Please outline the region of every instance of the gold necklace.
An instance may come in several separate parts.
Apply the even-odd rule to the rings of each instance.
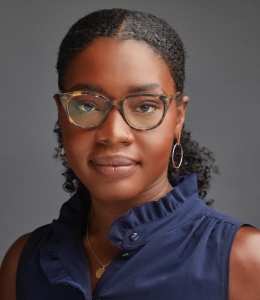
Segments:
[[[94,256],[97,260],[102,266],[102,268],[99,268],[97,269],[95,274],[97,279],[101,278],[101,277],[105,271],[106,267],[114,260],[112,260],[108,263],[107,264],[103,264],[96,255],[90,244],[88,236],[88,224],[87,227],[86,237],[89,247],[92,252]]]

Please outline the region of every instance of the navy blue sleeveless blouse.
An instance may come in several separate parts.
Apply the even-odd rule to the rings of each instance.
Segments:
[[[50,224],[39,228],[32,233],[21,254],[18,266],[17,277],[17,300],[84,300],[88,299],[133,300],[156,300],[160,299],[193,300],[224,300],[228,298],[229,259],[231,248],[236,232],[243,224],[208,207],[197,195],[197,175],[189,175],[174,179],[171,183],[175,188],[164,197],[157,201],[148,202],[129,211],[112,225],[109,236],[110,242],[121,249],[100,279],[93,293],[91,291],[89,267],[82,243],[82,238],[86,230],[87,217],[90,204],[90,197],[86,189],[81,189],[67,202],[62,206],[59,218]]]

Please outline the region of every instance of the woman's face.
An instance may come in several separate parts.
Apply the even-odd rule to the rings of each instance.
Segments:
[[[82,183],[87,187],[93,198],[108,201],[115,201],[134,200],[137,204],[156,198],[168,184],[167,175],[168,163],[174,138],[178,138],[184,121],[184,114],[186,105],[185,101],[181,104],[177,105],[173,99],[162,124],[152,130],[142,131],[131,128],[124,120],[117,107],[112,107],[107,118],[103,124],[93,129],[83,129],[70,123],[61,104],[57,102],[64,146],[68,163]],[[148,93],[172,95],[176,93],[173,81],[165,61],[155,54],[147,44],[133,40],[121,41],[110,38],[102,38],[96,40],[76,57],[70,65],[63,82],[64,92],[84,90],[97,92],[112,100],[116,99],[120,100],[131,94],[138,93]]]

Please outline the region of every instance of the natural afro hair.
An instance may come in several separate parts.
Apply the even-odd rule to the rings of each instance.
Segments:
[[[67,70],[72,60],[96,39],[104,37],[115,38],[121,40],[135,40],[145,42],[153,49],[155,53],[159,55],[166,61],[175,84],[176,92],[183,92],[185,77],[185,53],[183,44],[176,31],[169,26],[166,22],[150,14],[142,12],[119,9],[111,9],[109,10],[100,10],[92,13],[78,20],[69,30],[62,42],[60,46],[56,68],[58,73],[58,83],[60,90],[63,90],[63,81]]]

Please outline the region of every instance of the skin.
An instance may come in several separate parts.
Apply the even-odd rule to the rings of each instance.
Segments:
[[[183,125],[188,98],[183,96],[183,101],[179,105],[173,100],[162,124],[153,130],[143,131],[132,129],[123,119],[117,107],[112,108],[105,122],[97,128],[89,130],[83,129],[70,123],[60,102],[56,99],[66,155],[68,162],[78,177],[90,191],[92,202],[89,227],[89,241],[97,257],[105,264],[113,260],[119,249],[109,243],[108,232],[113,222],[131,208],[145,202],[158,199],[166,194],[172,188],[167,178],[168,161],[171,151],[174,138],[178,139]],[[109,99],[122,99],[147,85],[154,84],[142,92],[171,95],[176,93],[174,83],[169,71],[167,64],[144,43],[133,41],[119,41],[108,38],[103,38],[95,41],[76,58],[72,61],[63,83],[64,88],[63,92],[86,89],[101,93]],[[258,230],[248,227],[243,227],[238,231],[231,251],[230,266],[230,300],[247,299],[251,300],[260,299],[260,250],[260,234]],[[15,281],[16,269],[19,256],[28,235],[19,239],[9,250],[3,262],[0,273],[0,299],[7,300],[15,300]],[[129,157],[133,163],[132,171],[122,177],[107,176],[95,167],[95,160],[101,156],[105,156],[122,155]],[[83,243],[90,265],[92,291],[98,282],[95,276],[96,270],[101,267],[90,248],[85,236]],[[102,50],[106,48],[106,56]]]

